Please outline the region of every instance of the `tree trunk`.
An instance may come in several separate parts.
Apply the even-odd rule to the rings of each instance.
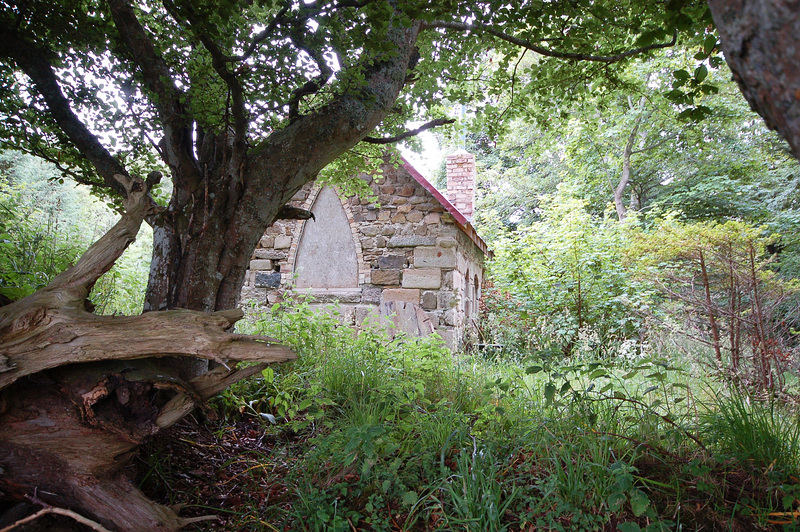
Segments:
[[[800,35],[800,0],[709,0],[709,5],[720,36],[725,57],[741,90],[753,109],[763,117],[768,127],[777,130],[789,143],[795,156],[800,159],[800,67],[800,47],[797,40]]]

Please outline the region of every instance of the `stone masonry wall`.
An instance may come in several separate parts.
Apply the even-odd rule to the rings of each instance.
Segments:
[[[358,285],[351,288],[294,290],[299,293],[310,293],[318,303],[339,302],[348,322],[358,325],[370,316],[384,315],[409,305],[423,309],[424,313],[411,314],[411,323],[397,325],[413,334],[424,334],[435,329],[454,349],[468,327],[470,316],[477,315],[477,302],[483,277],[483,253],[458,226],[442,204],[402,167],[385,166],[381,178],[365,174],[360,177],[369,183],[376,196],[373,201],[353,197],[340,199],[352,231],[358,263]],[[253,300],[270,304],[280,301],[291,288],[295,274],[295,259],[304,224],[324,224],[325,220],[308,221],[280,220],[268,229],[253,254],[242,295],[242,301]],[[320,188],[308,185],[292,199],[292,205],[311,210]]]

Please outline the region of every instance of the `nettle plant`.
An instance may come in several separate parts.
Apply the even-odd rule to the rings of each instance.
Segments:
[[[621,343],[637,338],[643,324],[635,310],[648,306],[650,293],[636,277],[624,259],[627,226],[605,220],[597,220],[587,212],[585,201],[561,194],[543,199],[540,220],[518,230],[495,244],[496,259],[490,266],[495,292],[485,310],[486,322],[502,329],[495,334],[503,336],[503,323],[524,324],[524,328],[504,339],[514,342],[518,350],[525,352],[557,349],[567,356],[577,355],[598,356],[614,353]]]

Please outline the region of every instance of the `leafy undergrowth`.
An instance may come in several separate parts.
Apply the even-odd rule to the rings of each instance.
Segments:
[[[197,523],[196,530],[467,530],[471,531],[534,530],[734,530],[800,530],[800,486],[800,419],[778,401],[758,399],[736,389],[700,380],[663,361],[645,360],[623,366],[607,361],[565,361],[540,354],[521,360],[489,360],[478,357],[453,356],[437,342],[389,337],[382,331],[364,331],[356,336],[333,317],[313,317],[301,306],[297,312],[257,323],[258,332],[281,337],[303,355],[293,365],[276,368],[221,395],[215,402],[223,421],[180,424],[153,441],[138,469],[143,490],[164,504],[183,504],[182,516],[218,515],[219,521]]]

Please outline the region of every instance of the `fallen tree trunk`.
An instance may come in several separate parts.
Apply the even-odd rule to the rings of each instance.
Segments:
[[[269,338],[233,334],[230,329],[242,316],[240,309],[209,314],[186,310],[173,310],[134,316],[97,316],[84,309],[91,288],[134,239],[145,216],[157,208],[148,197],[144,180],[115,175],[127,190],[126,211],[119,222],[83,255],[76,265],[59,275],[45,288],[23,300],[0,307],[0,490],[7,499],[39,501],[89,517],[111,530],[177,530],[187,523],[173,510],[150,501],[125,477],[123,469],[143,441],[174,423],[218,391],[275,363],[295,359],[294,353]],[[217,361],[220,367],[197,377],[188,376],[175,361],[177,356]],[[238,362],[256,363],[237,370]]]

